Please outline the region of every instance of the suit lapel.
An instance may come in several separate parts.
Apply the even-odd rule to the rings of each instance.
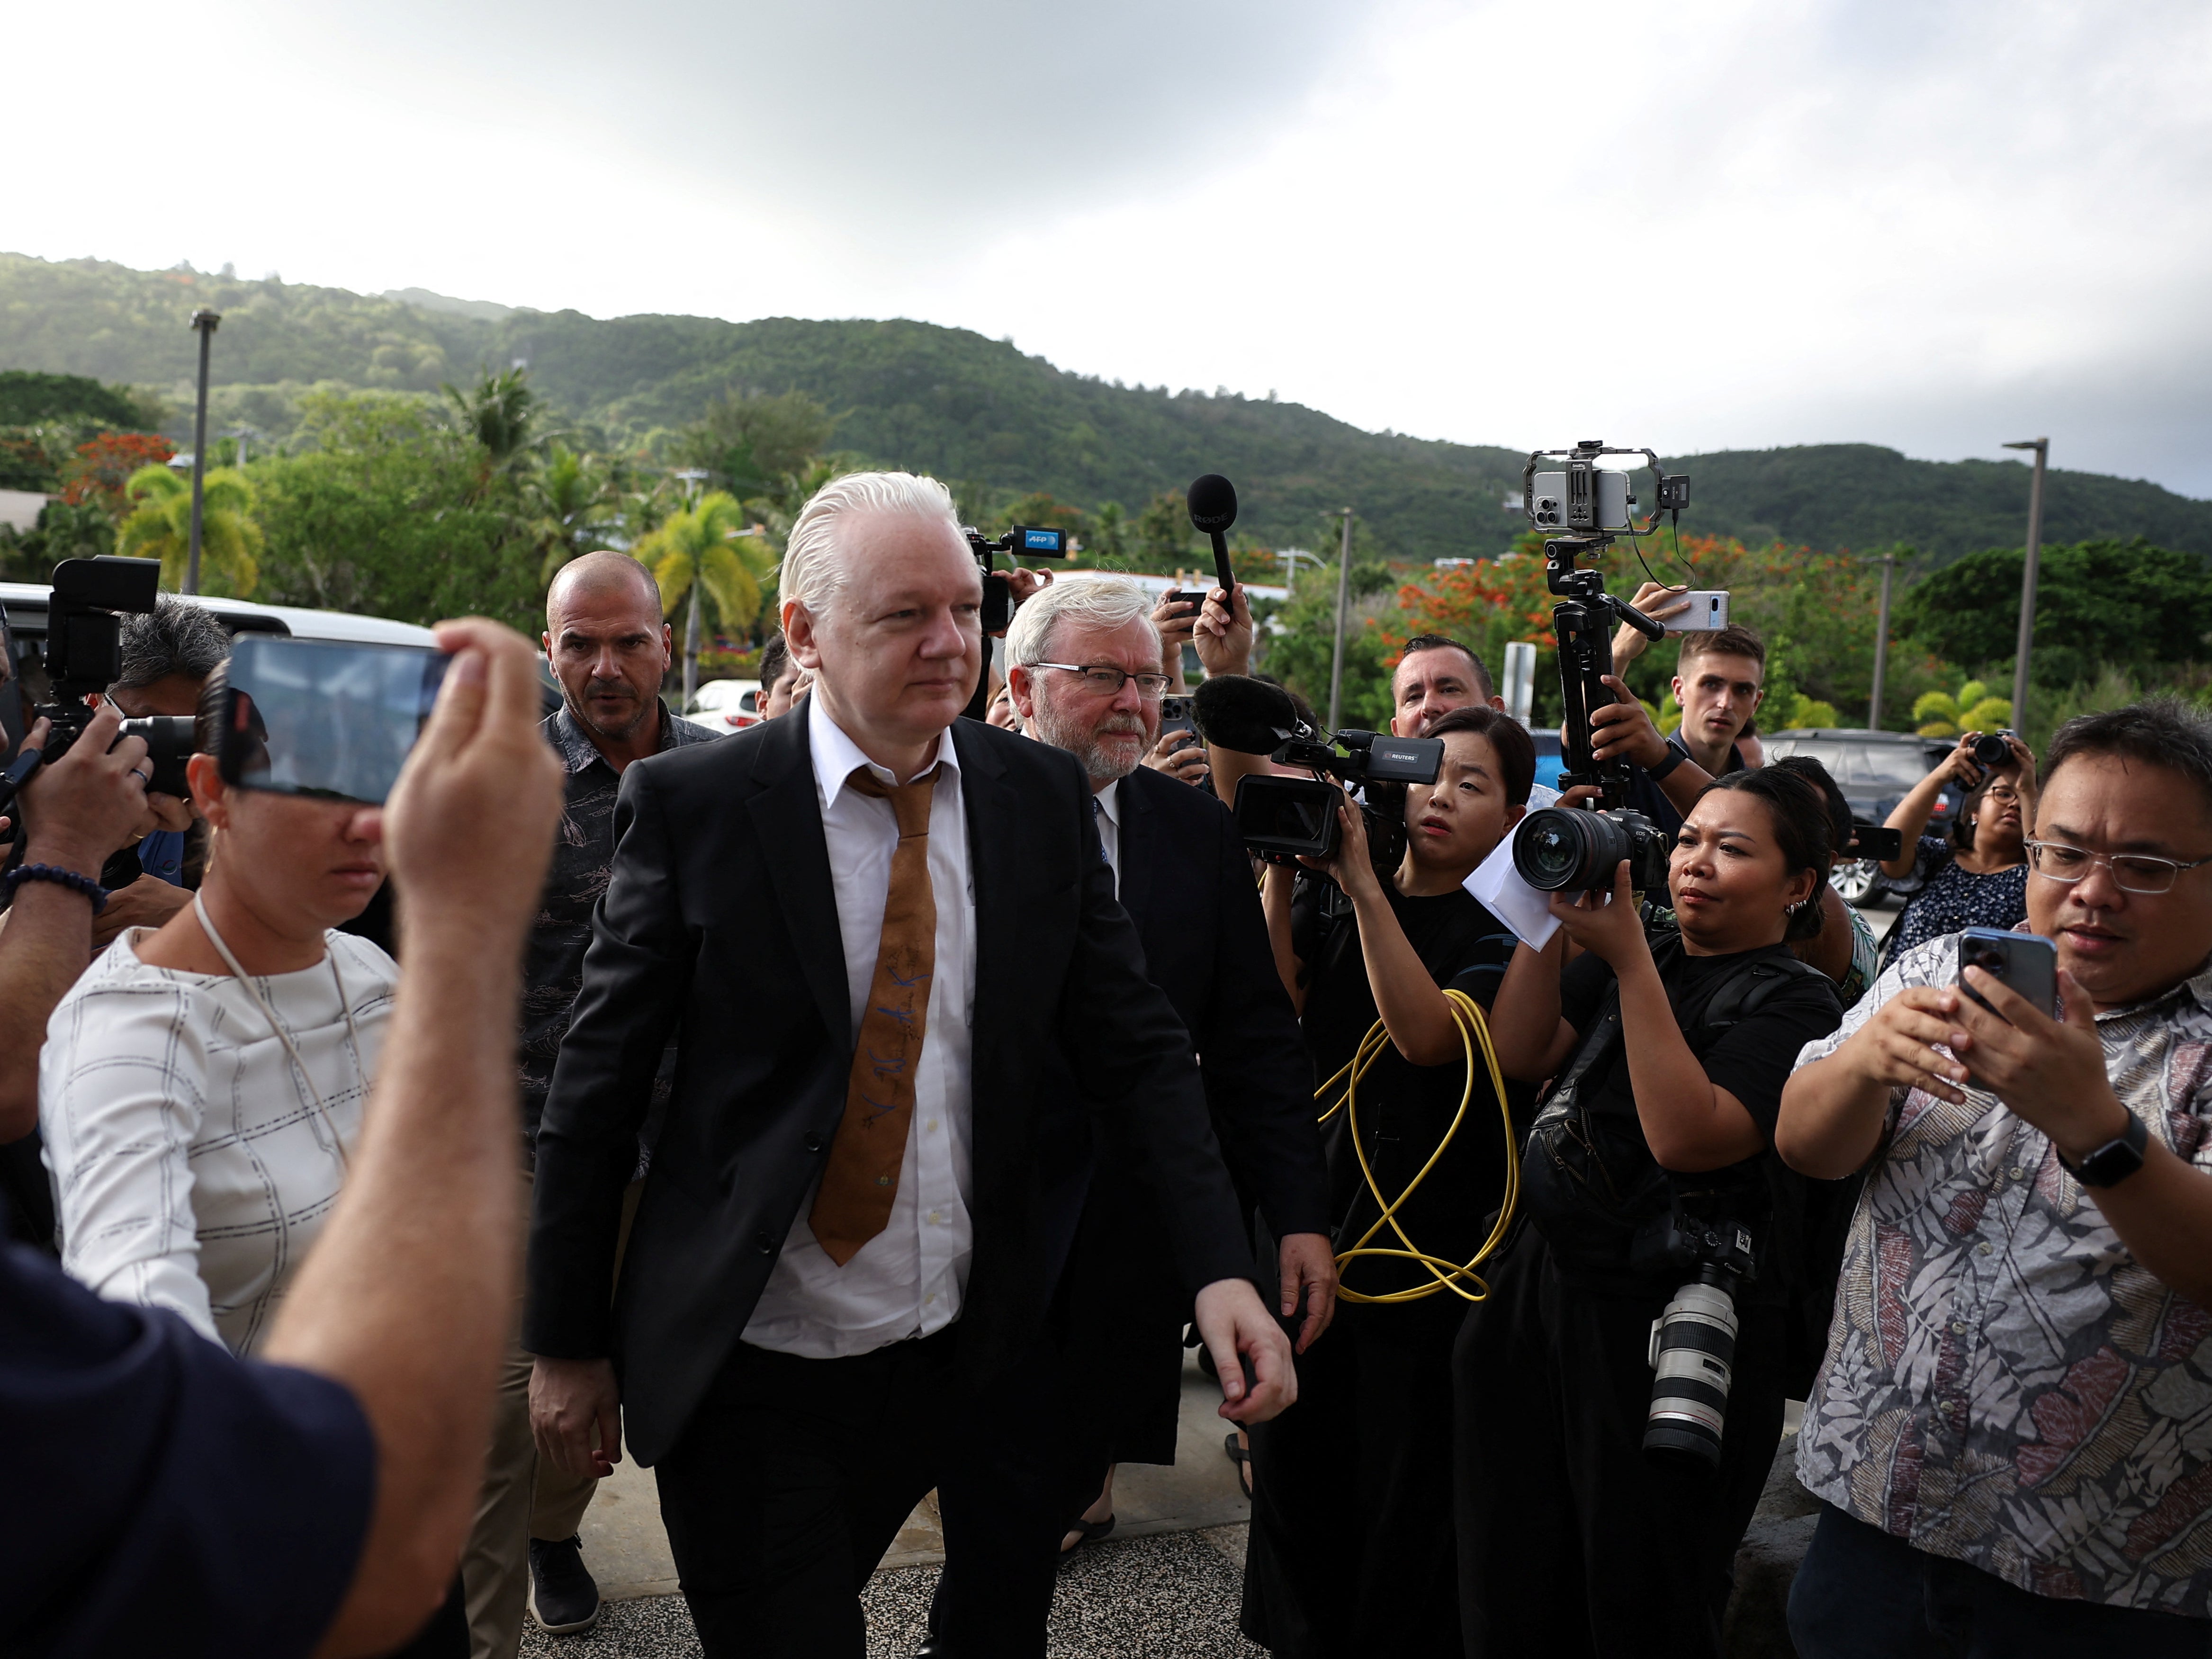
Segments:
[[[805,978],[817,1001],[826,1029],[841,1046],[850,1041],[851,1011],[841,933],[812,766],[806,714],[801,710],[770,724],[754,763],[752,778],[760,787],[745,803],[758,833],[769,876]]]
[[[1142,933],[1153,879],[1158,837],[1152,810],[1139,782],[1141,769],[1123,780],[1116,793],[1119,817],[1120,863],[1119,895],[1121,904]]]

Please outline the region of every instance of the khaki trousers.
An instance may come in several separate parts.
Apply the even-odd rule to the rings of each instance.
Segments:
[[[594,1477],[572,1477],[538,1456],[530,1424],[528,1391],[533,1361],[519,1341],[520,1304],[518,1300],[515,1326],[502,1368],[483,1487],[461,1563],[472,1659],[517,1659],[529,1589],[528,1545],[532,1539],[556,1542],[577,1534],[597,1486]],[[635,1182],[625,1192],[617,1259],[617,1273],[643,1185]],[[524,1216],[529,1216],[530,1176],[524,1176]]]

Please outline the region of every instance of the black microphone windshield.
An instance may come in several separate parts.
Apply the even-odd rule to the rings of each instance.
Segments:
[[[1193,718],[1204,738],[1225,749],[1252,754],[1270,754],[1299,731],[1301,723],[1290,697],[1282,689],[1248,677],[1225,675],[1209,678],[1200,684],[1194,697]]]
[[[1187,493],[1188,514],[1196,530],[1210,534],[1225,532],[1235,523],[1237,514],[1237,501],[1234,487],[1228,478],[1218,474],[1206,474],[1193,482]]]

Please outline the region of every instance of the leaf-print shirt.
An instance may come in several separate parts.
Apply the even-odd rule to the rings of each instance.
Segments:
[[[1898,1089],[1851,1226],[1825,1364],[1799,1436],[1798,1478],[1816,1496],[1926,1552],[1967,1563],[2037,1595],[2204,1617],[2212,1613],[2212,1313],[2165,1285],[2136,1260],[2041,1133],[1978,1088],[1955,1107],[1921,1091]],[[2182,1159],[2212,1172],[2212,963],[2160,998],[2096,1016],[2118,1099]],[[1800,1066],[1830,1054],[1905,987],[1949,984],[1955,976],[1955,935],[1905,951],[1831,1036],[1805,1047]]]

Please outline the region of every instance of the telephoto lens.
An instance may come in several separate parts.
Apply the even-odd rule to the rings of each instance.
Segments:
[[[1647,1457],[1656,1462],[1712,1469],[1719,1465],[1738,1324],[1724,1270],[1708,1264],[1697,1279],[1682,1285],[1652,1328],[1649,1358],[1656,1372],[1643,1444]]]
[[[1669,868],[1667,837],[1641,813],[1625,809],[1599,811],[1574,808],[1547,807],[1528,815],[1516,830],[1512,847],[1516,872],[1532,887],[1542,891],[1610,890],[1618,864],[1628,860],[1632,890],[1663,890]]]
[[[116,742],[134,735],[146,741],[150,773],[147,790],[183,798],[190,794],[185,768],[195,748],[196,722],[192,717],[155,715],[126,720],[119,724]]]

